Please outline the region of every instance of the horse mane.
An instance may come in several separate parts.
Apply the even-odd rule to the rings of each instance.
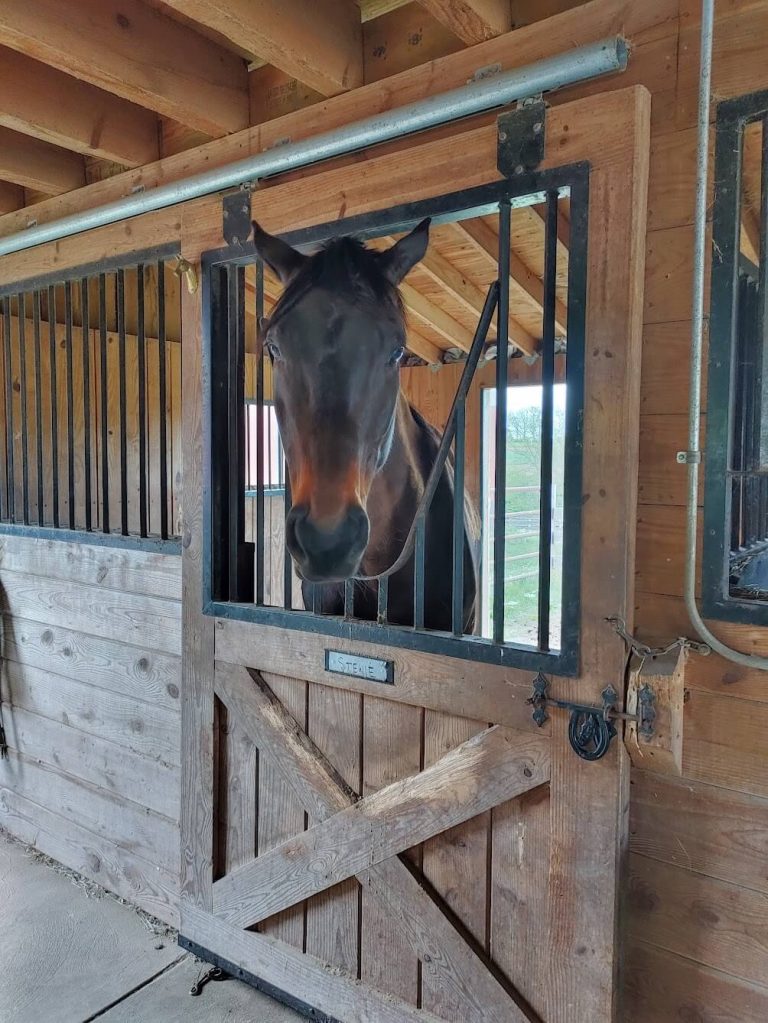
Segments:
[[[393,284],[385,273],[383,253],[368,248],[358,239],[351,237],[342,237],[329,241],[306,261],[299,272],[289,283],[275,305],[271,319],[273,324],[311,290],[318,288],[337,294],[352,295],[359,300],[385,306],[401,318],[404,313],[403,303],[397,286]]]

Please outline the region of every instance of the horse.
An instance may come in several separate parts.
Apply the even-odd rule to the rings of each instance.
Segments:
[[[259,323],[259,347],[272,361],[275,411],[286,458],[292,503],[285,522],[286,544],[300,578],[305,606],[321,614],[343,614],[345,580],[354,580],[354,618],[371,621],[377,618],[378,585],[370,579],[389,570],[401,555],[438,450],[440,435],[407,400],[400,387],[399,371],[407,348],[405,309],[397,286],[427,252],[430,223],[427,219],[385,251],[374,251],[352,237],[338,237],[308,256],[253,223],[255,252],[279,279],[284,289],[269,315]],[[425,521],[424,627],[433,630],[452,630],[454,476],[451,459],[443,468]],[[478,577],[475,555],[478,515],[466,498],[462,605],[463,631],[471,634],[475,630]],[[392,625],[414,626],[414,554],[389,578],[387,620]]]

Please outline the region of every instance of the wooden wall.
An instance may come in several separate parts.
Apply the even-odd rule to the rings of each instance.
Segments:
[[[181,557],[46,540],[0,537],[0,625],[2,629],[2,697],[9,756],[0,773],[0,826],[59,861],[169,923],[177,921],[179,838],[179,702],[181,626]]]
[[[748,671],[713,655],[707,658],[693,657],[686,672],[682,778],[636,770],[632,771],[629,875],[623,928],[625,973],[623,1022],[628,1023],[677,1023],[681,1020],[757,1023],[768,1018],[768,712],[768,675]],[[695,129],[699,18],[698,0],[651,0],[647,6],[667,13],[651,37],[633,51],[629,74],[652,90],[652,125],[643,352],[636,575],[636,629],[643,640],[665,643],[678,635],[693,635],[682,600],[685,535],[685,469],[675,462],[675,452],[687,447],[687,427],[695,157]],[[718,0],[712,94],[720,99],[768,87],[768,4],[762,0]],[[768,651],[767,630],[712,624],[716,633],[747,652]]]

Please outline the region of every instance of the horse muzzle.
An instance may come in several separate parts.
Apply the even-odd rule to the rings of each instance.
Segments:
[[[369,541],[370,523],[365,510],[359,505],[351,505],[340,518],[328,525],[314,521],[310,516],[310,508],[304,504],[291,508],[286,520],[286,544],[301,577],[309,582],[335,582],[354,577]]]

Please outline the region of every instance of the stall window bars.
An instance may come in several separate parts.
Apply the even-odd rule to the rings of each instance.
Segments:
[[[4,533],[179,552],[178,505],[175,483],[180,476],[179,447],[171,408],[179,402],[180,347],[176,334],[180,327],[178,281],[167,264],[174,252],[162,247],[133,256],[34,279],[0,289],[0,442],[4,455],[0,472],[0,530]]]
[[[763,91],[719,104],[717,114],[711,303],[707,398],[702,579],[702,608],[706,617],[768,625],[768,251],[768,92]]]
[[[392,625],[387,618],[388,585],[386,572],[376,581],[378,610],[375,622],[355,617],[355,582],[347,580],[343,615],[320,614],[302,604],[298,578],[280,532],[291,503],[289,475],[284,467],[281,497],[271,491],[264,434],[269,415],[256,416],[255,459],[249,419],[253,405],[268,410],[271,397],[270,363],[254,354],[253,327],[265,313],[265,273],[251,242],[207,253],[203,259],[204,353],[207,379],[205,456],[208,473],[204,535],[204,611],[217,616],[566,675],[579,673],[582,433],[584,401],[584,345],[586,301],[588,166],[576,165],[506,181],[286,235],[291,245],[308,248],[341,234],[370,239],[405,231],[428,215],[435,225],[479,218],[498,218],[497,270],[469,347],[434,467],[404,550],[415,557],[413,625]],[[506,327],[515,310],[511,289],[511,244],[518,216],[536,206],[544,238],[539,359],[535,368],[540,389],[537,439],[531,491],[535,491],[535,611],[530,635],[510,634],[510,578],[515,562],[510,553],[510,525],[516,518],[510,506],[508,478],[515,470],[509,435],[508,393],[512,347]],[[457,495],[464,495],[468,465],[482,462],[481,451],[468,451],[467,400],[480,365],[494,358],[493,388],[495,399],[493,455],[483,471],[493,473],[492,485],[481,481],[483,492],[492,496],[483,516],[480,547],[482,584],[491,601],[484,635],[465,635],[461,620],[464,520],[464,500],[454,499],[452,630],[438,631],[423,627],[425,576],[445,566],[424,564],[424,531],[431,486],[447,463]],[[568,202],[570,233],[567,269],[557,264],[562,203]],[[555,441],[555,387],[564,382],[568,400],[558,420],[563,435]],[[563,278],[567,280],[567,344],[561,334]],[[558,552],[562,559],[553,573],[553,528],[561,522]]]

